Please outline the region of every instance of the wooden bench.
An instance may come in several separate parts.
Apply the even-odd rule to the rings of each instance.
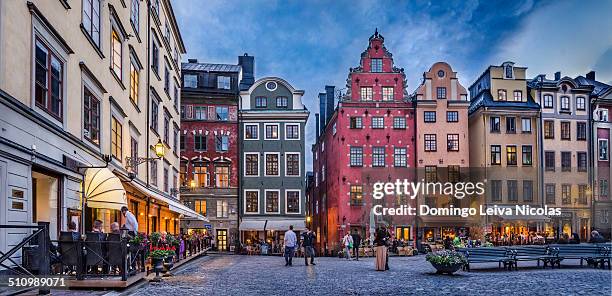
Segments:
[[[516,261],[512,255],[512,253],[509,249],[505,248],[497,248],[481,247],[477,248],[457,248],[457,251],[464,254],[468,263],[464,265],[463,269],[470,272],[470,265],[473,263],[482,263],[497,262],[500,269],[503,263],[505,269],[511,270],[516,265]]]
[[[553,268],[556,257],[548,247],[549,246],[517,246],[510,249],[514,258],[516,262],[521,261],[537,261],[537,266],[540,267],[540,261],[544,262],[543,263],[543,267],[546,268],[549,263]]]
[[[585,244],[571,245],[551,245],[550,247],[553,251],[553,253],[556,257],[553,263],[560,267],[561,260],[568,259],[580,259],[580,265],[582,266],[585,260],[589,265],[593,264],[596,268],[600,264],[604,267],[605,262],[609,262],[610,257],[606,255],[606,250],[607,248],[592,244]]]

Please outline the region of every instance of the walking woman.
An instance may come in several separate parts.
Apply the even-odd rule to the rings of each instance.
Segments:
[[[380,227],[376,230],[374,244],[376,245],[375,254],[376,254],[375,267],[377,271],[383,271],[388,270],[387,253],[387,242],[389,238],[388,232],[384,228]]]
[[[344,237],[343,236],[342,242],[345,249],[345,251],[346,259],[349,260],[351,259],[350,251],[353,246],[353,241],[352,237],[348,231]]]

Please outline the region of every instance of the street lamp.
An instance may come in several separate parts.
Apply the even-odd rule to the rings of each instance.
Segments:
[[[162,143],[161,139],[159,139],[157,144],[154,147],[155,152],[158,159],[161,159],[165,154],[165,145],[166,144]]]
[[[309,223],[311,222],[311,217],[309,216],[306,217],[306,222]]]
[[[144,157],[127,157],[125,158],[127,163],[125,167],[127,168],[125,169],[134,168],[143,163],[158,160],[164,157],[165,155],[165,145],[160,138],[157,143],[153,146],[154,150],[157,157],[156,158]]]

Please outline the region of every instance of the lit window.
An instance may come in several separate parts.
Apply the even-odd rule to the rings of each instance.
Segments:
[[[359,185],[351,185],[350,188],[350,205],[358,206],[363,205],[363,186]]]
[[[83,121],[84,134],[85,138],[97,145],[99,145],[100,117],[100,101],[86,88],[84,88],[84,106],[83,115],[84,123]]]
[[[229,216],[229,202],[226,200],[217,200],[217,206],[216,217],[219,218],[228,218]]]
[[[138,104],[138,97],[139,77],[139,70],[137,66],[132,62],[130,64],[130,98],[137,106]]]
[[[112,32],[112,41],[111,48],[112,46],[111,54],[111,58],[110,58],[112,65],[112,69],[113,71],[121,81],[122,77],[122,46],[121,41],[117,32],[113,29]]]
[[[120,160],[122,159],[122,125],[113,115],[111,124],[112,128],[111,137],[111,155]]]
[[[225,165],[215,166],[215,186],[218,188],[225,188],[229,187],[229,166]]]

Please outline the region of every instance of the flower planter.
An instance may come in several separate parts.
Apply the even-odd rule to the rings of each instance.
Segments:
[[[462,263],[458,263],[449,265],[439,264],[431,262],[430,262],[435,269],[437,274],[448,274],[450,275],[454,273],[460,269],[463,265]]]
[[[172,276],[172,274],[170,272],[170,271],[174,265],[173,256],[167,256],[163,261],[164,272],[164,276]]]
[[[151,260],[152,265],[154,270],[156,274],[155,278],[150,281],[157,282],[158,282],[162,279],[159,277],[159,273],[164,270],[164,258],[160,257],[152,257]]]

